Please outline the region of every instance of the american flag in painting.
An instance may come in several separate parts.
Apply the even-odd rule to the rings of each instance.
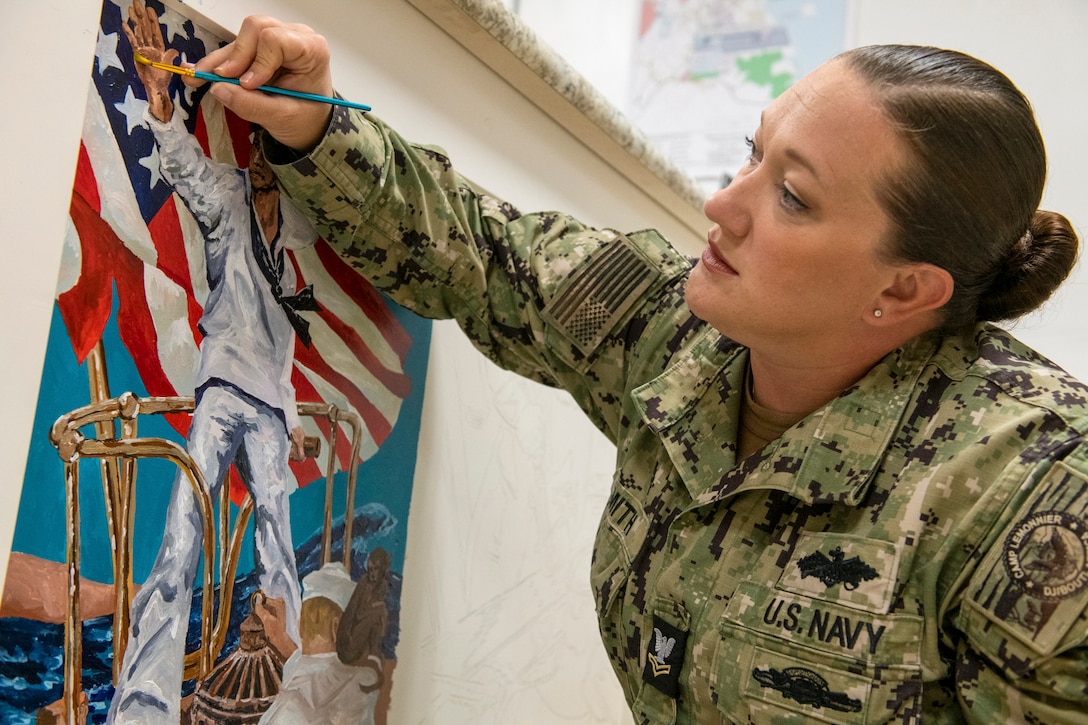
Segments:
[[[144,120],[143,87],[136,76],[132,51],[121,27],[129,8],[107,0],[104,4],[72,198],[57,302],[79,362],[98,344],[117,297],[117,325],[149,396],[192,395],[201,339],[197,326],[208,293],[202,240],[197,225],[161,177],[154,139]],[[298,401],[323,402],[358,413],[364,423],[363,460],[373,454],[389,434],[411,383],[403,368],[411,340],[380,295],[319,239],[314,246],[288,253],[301,284],[312,284],[322,312],[306,314],[313,340],[309,348],[296,343],[293,379]],[[248,163],[249,127],[200,90],[193,92],[176,79],[171,87],[176,109],[210,158],[244,167]],[[180,52],[179,62],[198,59],[223,40],[172,10],[151,2],[159,16],[167,46]],[[323,476],[331,430],[326,422],[303,417],[306,434],[324,439],[320,458],[291,465],[299,486]],[[341,434],[336,453],[340,470],[350,466],[350,437]],[[175,415],[171,423],[184,436],[189,419]]]

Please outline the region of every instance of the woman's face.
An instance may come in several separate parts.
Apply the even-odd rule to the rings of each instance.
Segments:
[[[705,214],[713,224],[708,233],[708,245],[687,282],[686,297],[692,311],[727,336],[756,350],[768,345],[806,345],[806,341],[844,339],[861,331],[879,304],[878,294],[887,284],[892,267],[878,253],[891,225],[876,196],[878,181],[904,167],[905,151],[865,84],[843,62],[830,62],[798,82],[766,109],[752,139],[752,155],[727,188],[715,192],[704,204]]]

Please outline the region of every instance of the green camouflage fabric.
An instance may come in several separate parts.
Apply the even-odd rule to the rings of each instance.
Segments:
[[[525,214],[459,176],[442,150],[407,143],[377,119],[337,109],[325,140],[309,156],[278,165],[280,181],[342,256],[394,300],[426,317],[456,318],[474,344],[500,366],[567,391],[618,450],[615,476],[596,539],[591,576],[603,643],[638,723],[1088,722],[1088,389],[995,326],[983,325],[961,336],[926,335],[891,353],[850,390],[803,420],[763,450],[738,462],[735,448],[748,352],[692,316],[682,298],[689,263],[652,230],[629,233],[589,228],[561,212]]]

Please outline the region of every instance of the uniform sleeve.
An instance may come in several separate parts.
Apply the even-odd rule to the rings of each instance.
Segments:
[[[567,389],[607,435],[614,431],[635,345],[660,310],[675,311],[689,262],[653,233],[626,235],[611,230],[590,228],[568,215],[552,212],[525,214],[458,175],[441,149],[410,144],[372,116],[337,108],[324,141],[308,157],[275,167],[282,186],[311,219],[322,236],[372,283],[400,304],[427,318],[455,318],[475,345],[501,367],[538,381]]]
[[[1024,495],[1002,517],[986,554],[971,578],[957,619],[962,636],[957,644],[955,674],[960,703],[970,722],[1088,723],[1088,446],[1082,440],[1070,455],[1050,466],[1044,474],[1020,487]]]

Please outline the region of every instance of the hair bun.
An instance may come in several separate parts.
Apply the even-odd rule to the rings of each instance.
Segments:
[[[1040,210],[1035,213],[1029,228],[1010,247],[986,293],[980,299],[977,319],[992,321],[1013,319],[1039,308],[1069,275],[1077,261],[1079,242],[1076,234],[1067,218],[1055,212]]]

